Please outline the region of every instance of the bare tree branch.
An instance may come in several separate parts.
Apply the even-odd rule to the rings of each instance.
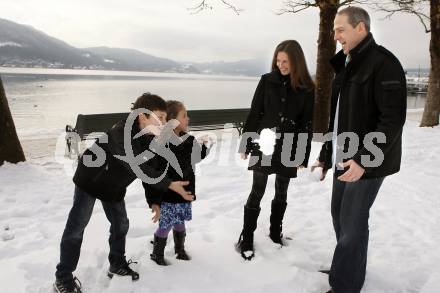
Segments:
[[[221,0],[221,1],[227,8],[233,10],[238,16],[242,11],[243,10],[235,6],[224,0]]]
[[[284,7],[275,14],[280,15],[287,13],[297,13],[301,11],[305,10],[311,7],[319,7],[322,5],[327,5],[331,4],[331,1],[297,1],[287,0],[289,1],[284,1],[283,6]],[[370,3],[370,1],[364,0],[346,0],[339,3],[339,1],[335,1],[334,6],[335,4],[338,8],[344,6],[352,4],[366,4],[366,5]]]
[[[431,31],[429,21],[430,23],[430,18],[427,16],[420,14],[414,14],[420,19],[418,20],[422,23],[423,27],[424,25],[425,33],[430,33]],[[427,21],[428,23],[428,24],[426,23]],[[429,25],[429,29],[428,27]]]
[[[306,1],[292,1],[288,0],[290,1],[284,1],[283,5],[284,7],[277,12],[275,14],[280,15],[288,13],[297,13],[301,11],[305,10],[311,7],[318,7],[318,5],[315,0],[314,2]]]
[[[195,14],[201,12],[202,10],[211,9],[212,9],[212,6],[207,4],[206,1],[203,1],[199,3],[200,4],[194,7],[188,9],[191,11]]]
[[[194,14],[195,14],[207,9],[211,10],[214,8],[213,7],[208,0],[203,0],[196,6],[188,9]],[[242,11],[243,10],[239,8],[232,4],[228,1],[224,0],[217,0],[220,1],[227,9],[231,9],[236,15],[239,15]]]
[[[345,1],[341,1],[343,2],[339,3],[338,7],[340,7],[353,4],[362,4],[367,5],[372,1],[362,0],[347,0]]]
[[[416,16],[424,27],[426,33],[429,33],[431,31],[430,26],[430,18],[425,12],[427,4],[429,8],[429,0],[389,0],[385,1],[371,1],[369,5],[375,10],[385,12],[386,14],[384,18],[390,19],[395,13],[403,13],[412,14]]]

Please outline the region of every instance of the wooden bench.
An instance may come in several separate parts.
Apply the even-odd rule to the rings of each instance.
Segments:
[[[116,123],[127,118],[130,113],[108,113],[104,114],[78,114],[75,127],[66,124],[66,155],[69,156],[73,153],[79,155],[80,145],[81,141],[88,139],[95,139],[107,131]],[[215,130],[229,128],[236,128],[241,136],[244,123],[249,112],[247,108],[240,109],[226,109],[204,110],[189,110],[188,115],[190,119],[189,128],[190,131],[198,131]]]

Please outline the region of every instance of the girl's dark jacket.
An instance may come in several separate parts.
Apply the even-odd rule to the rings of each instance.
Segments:
[[[355,133],[359,139],[359,144],[353,156],[343,160],[345,161],[352,159],[365,169],[362,179],[382,177],[398,172],[400,168],[402,149],[402,132],[406,117],[407,95],[405,73],[398,59],[389,51],[381,46],[377,45],[371,32],[360,44],[350,51],[351,61],[345,66],[346,55],[341,50],[330,60],[336,74],[332,87],[330,122],[328,131],[333,132],[337,103],[339,96],[338,134],[345,133]],[[387,142],[374,143],[383,154],[383,161],[380,165],[375,167],[367,166],[365,162],[371,160],[375,157],[364,143],[366,137],[368,138],[369,133],[384,133]],[[332,142],[328,141],[323,146],[318,160],[326,165],[323,169],[330,169],[332,165]],[[342,146],[338,139],[338,144],[346,153],[348,149],[348,139]],[[341,175],[345,170],[336,170],[335,176]]]
[[[189,181],[189,185],[185,186],[185,190],[191,192],[194,196],[195,201],[195,165],[207,156],[209,149],[204,144],[200,144],[196,141],[195,137],[183,132],[179,136],[181,143],[177,145],[172,143],[169,144],[169,148],[176,157],[182,172],[182,176],[170,165],[167,167],[161,159],[154,162],[159,164],[155,169],[163,170],[172,181]],[[155,198],[161,198],[161,202],[176,203],[183,203],[188,202],[179,194],[169,189],[165,191],[156,189],[151,186],[146,186],[146,193],[151,195]]]
[[[275,173],[286,177],[293,178],[297,176],[297,167],[301,165],[307,167],[309,158],[313,133],[312,126],[314,102],[314,90],[304,89],[300,88],[292,89],[289,76],[282,76],[278,69],[262,76],[256,89],[248,116],[243,129],[243,137],[239,152],[243,152],[245,143],[246,147],[245,153],[251,153],[248,169],[262,172],[268,174]],[[274,148],[274,151],[271,158],[266,156],[259,150],[259,146],[249,137],[251,133],[260,133],[264,128],[273,129],[281,135],[277,138]],[[301,136],[302,144],[297,143],[300,132]],[[263,157],[268,163],[262,163]],[[282,157],[282,153],[285,153],[287,157]],[[293,139],[285,138],[290,135]],[[295,156],[299,156],[296,161]],[[283,146],[286,150],[283,152]]]
[[[131,184],[137,177],[130,164],[116,157],[126,155],[124,144],[124,133],[125,119],[114,125],[106,134],[108,141],[98,139],[91,147],[87,149],[79,159],[77,168],[73,178],[74,183],[82,190],[99,199],[105,201],[121,201],[125,196],[127,186]],[[154,137],[153,135],[143,135],[135,139],[134,137],[140,130],[136,121],[133,125],[130,133],[128,134],[134,155],[138,155],[149,149],[151,143]],[[167,190],[171,182],[169,178],[165,176],[161,180],[154,184],[148,184],[142,182],[145,192],[145,196],[149,205],[160,203],[161,199],[153,194],[147,193],[147,186],[156,189],[163,191]],[[154,167],[157,163],[160,157],[157,155],[139,165],[143,173],[150,178],[160,178],[162,173]],[[93,163],[86,162],[93,161]]]

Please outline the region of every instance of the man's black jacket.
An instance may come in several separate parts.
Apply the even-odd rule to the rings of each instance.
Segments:
[[[366,170],[362,178],[373,178],[386,176],[398,172],[400,168],[402,149],[402,131],[406,116],[407,94],[405,73],[399,61],[393,54],[383,47],[376,44],[373,37],[370,33],[358,46],[350,51],[350,62],[345,66],[346,56],[341,49],[330,62],[336,73],[332,86],[330,122],[328,132],[333,131],[337,102],[339,96],[339,109],[337,133],[351,132],[359,136],[359,146],[354,155],[344,161],[352,159]],[[379,166],[371,167],[365,163],[374,159],[370,150],[363,144],[367,133],[378,132],[385,134],[386,143],[378,143],[374,141],[375,145],[383,152],[384,160]],[[323,146],[318,160],[325,163],[324,169],[330,169],[332,165],[332,141],[327,141]],[[343,143],[338,140],[338,144],[347,152],[348,140]],[[335,176],[339,176],[344,170],[337,170]]]

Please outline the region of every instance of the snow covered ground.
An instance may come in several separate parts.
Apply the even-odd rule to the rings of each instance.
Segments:
[[[85,233],[81,257],[76,274],[81,281],[85,292],[289,292],[299,293],[326,292],[328,285],[326,276],[316,272],[330,265],[335,242],[330,213],[331,174],[322,182],[317,182],[315,175],[306,170],[300,172],[299,177],[291,182],[288,195],[288,205],[284,225],[285,235],[293,239],[283,248],[273,244],[268,238],[270,203],[274,193],[274,178],[270,176],[255,237],[256,256],[253,262],[243,261],[234,248],[242,226],[243,206],[251,187],[251,173],[246,170],[246,162],[239,161],[231,135],[227,134],[216,143],[218,148],[199,167],[197,182],[197,200],[193,205],[193,220],[188,223],[187,249],[194,259],[189,262],[178,261],[173,258],[172,238],[168,243],[165,256],[173,265],[166,267],[159,267],[149,259],[152,235],[157,226],[150,221],[151,213],[147,209],[141,184],[137,182],[130,186],[126,199],[130,225],[127,243],[127,257],[139,262],[136,268],[142,277],[135,283],[123,278],[108,279],[106,275],[108,246],[107,241],[109,225],[98,200],[93,216]],[[440,241],[440,188],[438,183],[440,155],[440,128],[418,128],[418,122],[408,120],[404,132],[404,152],[401,172],[386,179],[372,209],[370,223],[370,240],[367,276],[363,292],[440,293],[440,252],[438,248]],[[71,166],[71,161],[54,156],[52,149],[51,154],[31,156],[28,162],[15,165],[9,164],[0,167],[0,292],[52,292],[55,267],[59,258],[59,242],[71,204],[74,186],[69,172],[64,171]],[[320,147],[319,143],[313,144],[311,164]],[[33,141],[32,150],[38,149],[39,142]]]

